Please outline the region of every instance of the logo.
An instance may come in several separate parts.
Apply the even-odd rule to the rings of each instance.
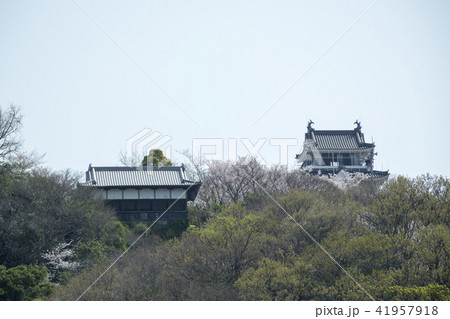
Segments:
[[[174,138],[157,131],[153,131],[149,128],[145,128],[140,131],[129,138],[126,142],[126,153],[121,155],[121,159],[122,163],[128,166],[137,166],[141,167],[148,163],[149,163],[148,168],[153,167],[150,163],[153,163],[152,153],[151,155],[150,150],[160,149],[167,158],[171,158],[172,154],[172,149],[170,145],[166,145]],[[145,157],[146,159],[146,163],[142,163]]]
[[[247,138],[192,138],[189,153],[193,159],[211,161],[236,161],[240,157],[249,157],[254,158],[264,165],[278,164],[277,165],[289,166],[289,160],[295,158],[295,152],[298,148],[298,138],[261,138],[254,140]],[[128,166],[137,166],[143,169],[147,166],[150,171],[153,166],[165,166],[165,159],[172,159],[172,148],[169,142],[173,141],[173,137],[147,128],[145,128],[140,131],[129,138],[126,142],[126,153],[121,155],[121,162]],[[317,151],[315,155],[319,158],[321,154]],[[162,153],[158,151],[150,152],[152,150],[161,150]],[[144,158],[146,162],[143,163]]]

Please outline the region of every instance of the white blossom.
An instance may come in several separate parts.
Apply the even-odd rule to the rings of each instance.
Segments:
[[[74,253],[71,248],[72,241],[66,243],[64,242],[59,244],[54,248],[41,255],[46,262],[46,266],[49,271],[49,279],[52,280],[57,279],[62,272],[67,271],[72,271],[77,269],[80,265],[79,263],[72,260]]]
[[[348,172],[344,170],[341,170],[338,174],[320,175],[319,173],[319,177],[326,180],[331,182],[336,186],[341,189],[345,189],[351,187],[357,186],[361,181],[366,180],[370,178],[369,174],[365,174],[360,172]]]

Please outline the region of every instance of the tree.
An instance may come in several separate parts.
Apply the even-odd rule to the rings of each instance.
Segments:
[[[417,249],[417,255],[416,257],[422,269],[421,270],[422,274],[420,278],[432,280],[438,284],[449,285],[450,273],[450,234],[448,226],[442,224],[434,226],[429,226],[421,230],[419,234],[419,243]]]
[[[204,157],[196,157],[187,149],[186,149],[178,153],[184,156],[187,160],[186,164],[187,172],[188,176],[190,180],[204,180],[206,175],[207,175],[207,168],[209,161]]]
[[[141,162],[142,166],[172,166],[172,164],[171,160],[166,157],[160,149],[154,149],[150,150],[148,155],[144,156],[144,158]]]
[[[450,290],[448,287],[437,284],[428,284],[430,285],[419,287],[403,287],[395,286],[389,287],[385,293],[388,297],[389,300],[408,301],[450,301]]]
[[[203,180],[203,186],[200,190],[199,195],[199,201],[208,207],[216,203],[222,205],[243,200],[245,195],[250,192],[261,191],[258,184],[264,186],[265,172],[261,164],[256,161],[256,159],[245,157],[240,157],[236,162],[230,161],[223,162],[219,161],[211,161],[207,164],[208,168]]]
[[[364,217],[368,224],[376,230],[387,235],[394,235],[399,234],[405,238],[410,239],[417,236],[417,232],[420,227],[418,220],[421,200],[418,196],[414,181],[405,177],[400,176],[387,182],[381,189],[376,200],[370,208],[370,210]]]
[[[310,300],[315,292],[320,288],[318,283],[311,280],[311,274],[315,269],[310,265],[304,264],[300,258],[284,262],[271,260],[267,258],[263,258],[258,264],[257,268],[249,268],[239,279],[235,284],[239,289],[245,300],[267,300],[278,301],[283,300],[287,301],[302,300]]]
[[[211,162],[203,178],[209,182],[207,190],[218,196],[209,199],[223,199],[203,209],[210,214],[203,219],[199,219],[177,238],[157,238],[158,232],[152,231],[139,242],[83,296],[83,300],[350,300],[371,300],[370,295],[377,300],[449,300],[448,277],[450,240],[448,228],[448,180],[444,178],[396,178],[369,196],[364,196],[376,189],[357,186],[343,190],[327,180],[296,172],[286,172],[280,167],[266,168],[244,160],[234,162]],[[75,299],[112,263],[92,266],[65,284],[60,285],[51,297],[57,299]],[[103,247],[100,243],[90,245],[74,244],[74,254],[86,253],[102,257]],[[120,247],[120,241],[108,237],[106,233],[120,233],[120,227],[105,227],[106,242]],[[252,176],[251,181],[257,181],[275,198],[282,208],[275,204],[259,186],[245,181],[244,176]],[[134,230],[136,237],[148,227],[140,223]],[[357,197],[350,195],[351,189],[358,189]],[[325,249],[340,265],[335,263],[321,248]],[[198,205],[191,214],[199,214]],[[207,180],[213,176],[217,177],[216,181]],[[304,229],[315,239],[309,238]],[[292,221],[287,212],[297,221]]]
[[[47,272],[45,269],[34,265],[22,265],[8,269],[4,266],[0,265],[0,301],[27,301],[50,295],[53,285],[46,280]]]
[[[67,271],[75,271],[79,267],[79,263],[72,261],[73,255],[73,251],[70,246],[72,242],[66,243],[61,243],[56,246],[53,250],[50,250],[42,255],[42,259],[47,260],[46,267],[49,271],[49,280],[53,282],[60,282],[63,274]]]
[[[387,235],[394,235],[398,234],[407,239],[411,239],[417,241],[419,231],[424,227],[434,224],[449,224],[450,208],[449,204],[450,184],[448,179],[440,177],[432,177],[428,175],[412,179],[401,176],[390,180],[377,192],[376,198],[370,206],[369,211],[362,216],[368,224],[375,230]]]
[[[47,262],[43,255],[52,251],[61,244],[71,242],[75,245],[80,241],[100,240],[112,249],[124,249],[124,237],[126,232],[113,211],[105,207],[102,200],[96,199],[92,189],[77,187],[79,177],[71,172],[55,173],[45,169],[34,169],[29,172],[16,171],[9,166],[0,166],[0,263],[8,267],[12,267],[23,264],[42,264]]]
[[[22,125],[22,116],[20,112],[20,108],[14,105],[10,105],[10,107],[6,110],[2,110],[0,107],[0,160],[17,151],[18,151],[21,145],[21,141],[18,134]]]
[[[188,300],[234,300],[239,299],[238,292],[234,284],[246,269],[256,265],[257,260],[264,254],[267,240],[265,234],[266,222],[260,217],[255,215],[237,216],[246,214],[240,208],[235,207],[233,212],[223,212],[227,216],[222,216],[209,220],[204,228],[192,227],[178,240],[168,247],[170,249],[164,270],[161,274],[159,281],[164,284],[162,290],[167,299]]]

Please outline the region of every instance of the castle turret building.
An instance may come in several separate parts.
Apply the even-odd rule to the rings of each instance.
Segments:
[[[357,172],[369,174],[375,177],[379,177],[388,176],[388,171],[377,171],[373,169],[375,143],[366,143],[364,136],[361,130],[362,127],[359,121],[355,121],[356,127],[352,130],[317,130],[312,127],[313,122],[309,121],[305,135],[305,139],[301,153],[296,155],[297,160],[303,169],[310,171],[313,174],[334,174],[338,173],[342,170],[352,173]]]
[[[146,221],[157,220],[163,222],[170,220],[188,220],[187,201],[194,201],[202,182],[195,182],[187,179],[184,166],[162,167],[153,166],[147,167],[95,167],[90,165],[86,174],[86,182],[79,185],[81,186],[97,188],[101,197],[112,207],[116,210],[120,219],[125,220]]]

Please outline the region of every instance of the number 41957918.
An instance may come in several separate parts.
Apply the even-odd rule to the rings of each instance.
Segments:
[[[438,306],[428,307],[430,306],[384,306],[386,307],[379,306],[376,310],[376,312],[380,315],[434,315],[438,315]]]

